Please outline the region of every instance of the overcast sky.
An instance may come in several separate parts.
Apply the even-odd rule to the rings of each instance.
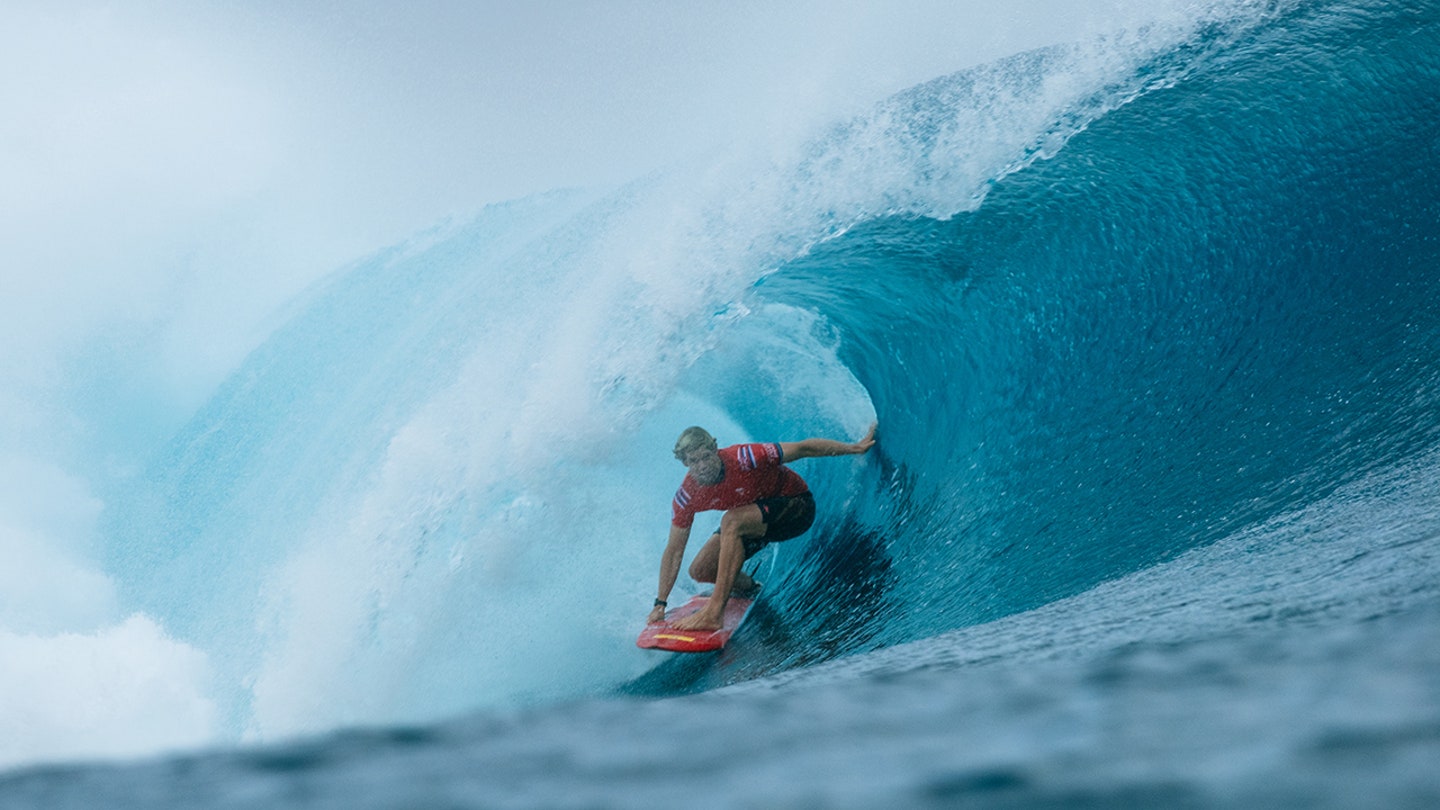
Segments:
[[[550,188],[617,184],[706,148],[804,130],[817,121],[856,111],[904,87],[1018,50],[1079,37],[1152,13],[1159,0],[990,0],[764,1],[471,2],[138,0],[109,2],[6,0],[0,14],[0,336],[0,377],[38,379],[58,373],[45,359],[116,324],[149,324],[172,334],[157,373],[206,386],[255,339],[255,322],[311,279],[450,216]]]

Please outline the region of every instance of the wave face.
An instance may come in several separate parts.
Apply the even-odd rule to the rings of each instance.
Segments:
[[[884,431],[884,463],[868,471],[868,495],[845,514],[828,513],[822,535],[836,538],[783,557],[778,611],[804,620],[821,647],[785,651],[788,663],[915,639],[1036,608],[1311,504],[1350,482],[1433,449],[1437,438],[1440,254],[1437,248],[1437,61],[1410,48],[1433,43],[1435,10],[1357,4],[1314,8],[1266,24],[1205,57],[1170,53],[1149,68],[1163,73],[1184,59],[1183,76],[1097,119],[1056,154],[996,183],[980,207],[946,219],[901,215],[869,220],[784,266],[756,289],[759,297],[819,314],[842,338],[840,358],[872,396]],[[950,88],[943,81],[898,99],[920,118]],[[1188,49],[1207,49],[1204,33]]]
[[[1344,3],[1242,6],[1187,27],[1026,54],[920,85],[780,156],[676,168],[606,196],[564,191],[489,209],[471,223],[442,227],[336,274],[294,306],[294,317],[245,362],[108,519],[108,566],[127,600],[210,657],[216,698],[234,736],[262,740],[345,725],[424,722],[475,709],[607,695],[694,692],[928,638],[1038,609],[1297,513],[1376,473],[1406,468],[1440,443],[1440,13],[1434,4]],[[705,423],[724,442],[860,434],[878,420],[882,444],[865,460],[814,460],[798,465],[823,505],[814,531],[762,560],[767,595],[751,632],[722,659],[656,661],[631,645],[651,598],[678,469],[668,451],[683,426]],[[1259,546],[1296,542],[1292,533],[1261,534]]]

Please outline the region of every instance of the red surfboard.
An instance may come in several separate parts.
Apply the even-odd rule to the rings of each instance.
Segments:
[[[667,612],[663,621],[647,625],[637,639],[637,646],[676,652],[706,652],[721,649],[740,626],[753,603],[752,599],[731,597],[727,602],[722,619],[723,627],[718,630],[709,631],[677,630],[670,625],[675,621],[698,611],[709,601],[709,595],[694,596],[685,604]]]

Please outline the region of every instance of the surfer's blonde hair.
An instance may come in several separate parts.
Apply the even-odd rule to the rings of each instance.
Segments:
[[[707,447],[712,451],[718,449],[718,443],[714,437],[702,427],[692,426],[682,432],[676,442],[673,451],[676,458],[683,462],[692,450],[702,447]]]

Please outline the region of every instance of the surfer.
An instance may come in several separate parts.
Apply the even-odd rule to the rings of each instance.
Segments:
[[[701,427],[690,427],[681,433],[673,453],[689,470],[674,498],[668,542],[661,561],[658,594],[648,621],[652,623],[663,620],[669,595],[676,581],[696,512],[724,510],[719,527],[693,559],[689,574],[697,581],[716,585],[704,609],[674,623],[677,629],[710,630],[721,628],[725,604],[731,594],[748,595],[758,591],[758,584],[741,569],[742,564],[769,543],[791,539],[808,530],[815,517],[815,502],[804,480],[784,464],[804,458],[864,454],[875,444],[875,425],[855,444],[814,437],[797,442],[741,444],[720,449],[714,437]]]

